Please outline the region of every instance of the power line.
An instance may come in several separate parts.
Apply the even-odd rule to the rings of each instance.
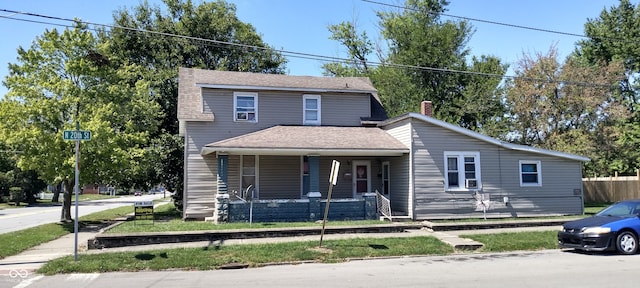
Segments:
[[[22,15],[59,21],[78,23],[88,25],[113,29],[121,29],[139,33],[145,33],[159,35],[165,37],[179,38],[185,40],[203,42],[218,47],[222,45],[239,47],[245,49],[252,49],[268,51],[274,51],[295,58],[308,59],[327,62],[337,62],[345,64],[353,63],[352,59],[320,55],[259,46],[203,38],[169,33],[139,28],[134,28],[116,25],[103,24],[85,21],[78,19],[71,19],[26,12],[17,11],[5,9],[0,9],[1,12],[12,13],[14,15],[11,16],[0,15],[0,18],[43,24],[72,28],[72,25],[18,18],[12,17],[15,15]],[[599,87],[612,87],[612,85],[574,81],[569,81],[553,80],[521,76],[513,76],[491,73],[460,70],[445,68],[427,67],[423,66],[367,61],[368,65],[377,67],[381,66],[410,69],[414,69],[442,73],[450,73],[489,77],[504,79],[519,79],[531,81],[550,83],[559,83],[571,85]],[[386,5],[391,5],[367,0],[362,0],[362,1]],[[96,28],[88,30],[98,31]]]
[[[626,39],[614,38],[597,36],[591,37],[581,34],[572,33],[540,28],[507,23],[489,20],[453,15],[444,13],[432,12],[427,12],[427,13],[438,16],[439,15],[448,17],[458,19],[503,26],[514,28],[529,30],[548,33],[589,39],[594,38],[605,40],[613,41],[630,42],[636,42]],[[418,12],[422,12],[420,10],[408,7],[386,3],[370,0],[361,0],[361,1],[383,6],[410,10]]]

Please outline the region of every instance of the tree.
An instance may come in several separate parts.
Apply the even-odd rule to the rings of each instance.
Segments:
[[[9,196],[9,188],[12,187],[12,180],[10,176],[7,172],[9,172],[15,169],[15,161],[12,160],[13,155],[14,156],[12,151],[9,151],[4,143],[0,142],[0,204]]]
[[[378,12],[382,34],[388,44],[389,49],[386,63],[440,69],[467,70],[465,60],[469,53],[466,44],[472,32],[468,22],[440,21],[440,13],[444,13],[448,0],[406,0],[405,9],[399,12]],[[423,95],[428,95],[429,99],[422,100],[432,100],[434,107],[433,115],[442,120],[456,124],[461,119],[453,110],[456,100],[462,98],[461,88],[459,84],[460,75],[431,69],[404,69],[405,76],[421,90]],[[393,87],[384,87],[389,95],[404,87]],[[418,101],[413,106],[418,107]]]
[[[631,4],[629,0],[620,0],[620,4],[607,10],[603,9],[599,18],[593,19],[589,19],[585,26],[585,33],[588,39],[579,41],[574,54],[584,59],[591,64],[602,63],[606,64],[618,60],[623,60],[627,78],[620,82],[626,106],[634,113],[640,109],[640,84],[637,80],[640,72],[640,48],[637,43],[640,42],[640,3],[635,7]]]
[[[604,64],[620,61],[624,64],[625,76],[619,83],[621,92],[618,96],[630,114],[627,120],[609,129],[610,138],[602,138],[601,140],[619,148],[611,154],[601,156],[602,161],[599,173],[633,173],[640,168],[640,158],[637,151],[640,144],[640,88],[640,48],[640,4],[634,7],[629,0],[621,0],[618,6],[613,6],[608,9],[603,9],[598,18],[588,20],[585,26],[585,34],[589,38],[578,42],[573,54],[584,61],[593,65]]]
[[[102,41],[112,43],[109,47],[110,54],[147,68],[144,78],[150,80],[150,90],[154,100],[161,106],[161,128],[150,136],[153,140],[150,145],[157,154],[155,159],[162,159],[156,167],[155,180],[161,183],[170,190],[176,192],[176,196],[181,200],[183,185],[183,140],[178,135],[177,107],[178,83],[178,67],[283,74],[286,60],[277,52],[263,42],[253,26],[242,22],[235,15],[235,6],[224,1],[203,2],[197,5],[190,0],[162,0],[166,7],[150,6],[146,1],[131,10],[122,10],[114,12],[114,21],[117,26],[131,29],[115,28],[100,34]],[[158,32],[163,34],[141,32],[141,30]],[[167,35],[179,35],[184,37],[173,37]]]
[[[563,63],[558,61],[556,48],[552,46],[547,54],[538,53],[534,56],[524,54],[515,68],[515,79],[508,84],[506,102],[511,120],[511,140],[523,144],[588,156],[594,159],[587,170],[599,170],[600,159],[607,153],[615,153],[616,149],[603,135],[613,136],[617,133],[612,127],[628,116],[623,104],[615,98],[619,92],[616,88],[616,84],[624,76],[621,62],[612,62],[607,65],[592,65],[583,61],[577,57],[570,57]]]
[[[358,33],[356,27],[355,22],[343,22],[336,25],[330,25],[328,28],[331,33],[330,39],[340,42],[347,50],[348,56],[348,62],[345,64],[336,62],[332,63],[327,63],[322,66],[324,76],[335,76],[342,77],[351,76],[353,77],[362,76],[366,77],[371,71],[367,59],[373,50],[373,45],[367,36],[366,32]]]
[[[0,102],[0,114],[4,115],[0,126],[0,139],[13,149],[22,151],[17,162],[19,169],[36,171],[42,179],[49,183],[64,183],[65,190],[61,221],[70,221],[71,193],[74,181],[75,151],[73,142],[63,140],[63,130],[75,130],[77,122],[84,129],[92,131],[92,139],[82,143],[80,164],[82,172],[81,183],[125,184],[141,175],[148,152],[145,146],[150,135],[154,133],[158,125],[159,106],[150,96],[148,83],[144,79],[141,67],[130,63],[125,59],[104,56],[108,42],[99,43],[97,38],[84,25],[78,24],[72,29],[58,30],[46,30],[43,35],[37,37],[29,49],[18,48],[18,63],[9,64],[9,73],[4,82],[9,94]]]
[[[505,113],[501,103],[500,76],[506,72],[507,68],[498,58],[490,56],[470,57],[470,50],[465,46],[472,34],[472,27],[468,22],[441,21],[440,15],[448,4],[446,0],[408,0],[405,4],[405,8],[397,12],[378,12],[386,49],[378,45],[377,54],[381,65],[373,68],[367,59],[374,50],[374,45],[370,42],[366,32],[358,33],[354,23],[345,22],[329,26],[329,30],[332,34],[331,39],[340,42],[347,50],[349,56],[346,63],[331,63],[323,65],[325,75],[342,76],[366,76],[371,78],[389,115],[393,117],[407,112],[418,111],[420,101],[429,100],[434,104],[434,116],[442,120],[495,136],[503,133],[504,127],[497,124]],[[498,77],[489,77],[481,74],[496,74]]]

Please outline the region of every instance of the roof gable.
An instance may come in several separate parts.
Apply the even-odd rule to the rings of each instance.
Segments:
[[[378,127],[382,127],[408,119],[415,119],[453,131],[494,145],[503,147],[510,150],[521,151],[557,157],[577,161],[590,161],[589,158],[573,154],[550,150],[532,147],[530,146],[515,144],[507,142],[481,134],[477,132],[455,125],[418,113],[409,113],[387,120],[379,124]]]

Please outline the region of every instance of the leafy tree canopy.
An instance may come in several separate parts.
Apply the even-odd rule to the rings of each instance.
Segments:
[[[142,78],[148,81],[150,91],[154,101],[161,106],[160,129],[151,132],[152,140],[149,145],[155,167],[144,172],[148,181],[162,183],[168,190],[176,192],[176,198],[181,198],[183,185],[183,140],[178,135],[177,107],[178,91],[178,68],[182,67],[220,70],[284,74],[286,60],[282,55],[264,43],[254,27],[239,20],[236,15],[236,9],[234,5],[224,1],[201,2],[197,4],[190,0],[163,0],[163,6],[152,6],[146,1],[129,10],[119,10],[114,13],[114,21],[116,26],[129,28],[116,28],[100,33],[101,42],[108,43],[109,54],[113,57],[143,67]]]
[[[92,132],[91,141],[82,142],[80,166],[83,172],[80,184],[97,183],[117,185],[128,185],[143,172],[148,151],[145,146],[151,133],[156,132],[159,122],[160,110],[149,91],[149,83],[143,79],[143,68],[124,59],[108,58],[105,48],[109,43],[99,43],[97,38],[84,25],[78,24],[75,28],[62,31],[48,30],[38,37],[29,49],[19,48],[17,63],[9,64],[9,74],[3,83],[10,91],[0,103],[0,113],[4,116],[0,126],[0,137],[11,148],[22,151],[17,163],[21,169],[37,171],[41,178],[50,183],[64,182],[70,192],[74,176],[75,156],[74,142],[63,141],[63,130],[76,130],[76,123],[80,123],[80,128]],[[66,192],[62,220],[70,220],[68,206],[70,198]]]
[[[504,75],[507,68],[498,58],[491,56],[470,57],[470,52],[466,45],[473,32],[471,25],[465,21],[442,21],[439,15],[445,11],[449,1],[439,0],[407,0],[403,9],[396,11],[379,11],[377,14],[380,20],[381,33],[386,42],[382,45],[374,46],[364,32],[358,33],[354,24],[347,22],[329,26],[332,39],[340,42],[348,50],[349,60],[345,63],[330,63],[323,66],[325,75],[346,76],[369,76],[378,90],[384,106],[391,117],[408,112],[419,112],[419,104],[424,100],[432,101],[434,108],[433,112],[435,117],[474,130],[497,136],[504,132],[504,125],[500,124],[504,111],[500,101],[500,77],[486,77],[479,74],[491,74]],[[367,58],[374,50],[376,46],[380,65],[372,68]],[[452,73],[453,70],[472,73]]]

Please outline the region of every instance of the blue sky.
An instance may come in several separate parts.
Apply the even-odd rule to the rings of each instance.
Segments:
[[[345,21],[355,21],[359,29],[364,29],[373,41],[381,42],[375,11],[392,9],[390,7],[359,0],[231,0],[237,7],[237,15],[242,21],[253,25],[266,43],[277,49],[327,56],[344,57],[344,49],[335,41],[330,40],[327,26]],[[618,5],[619,0],[480,0],[452,0],[445,14],[582,35],[587,18],[596,19],[603,9]],[[547,52],[553,44],[557,47],[562,58],[573,51],[575,42],[582,38],[577,37],[471,21],[476,31],[468,44],[472,55],[494,55],[513,66],[523,53]],[[80,18],[85,21],[108,24],[112,23],[112,12],[119,8],[137,6],[138,0],[118,0],[98,1],[76,0],[0,0],[0,9],[12,10],[65,18]],[[33,40],[47,29],[57,27],[52,25],[25,22],[0,17],[0,79],[4,79],[8,72],[7,63],[16,63],[17,47],[28,48]],[[321,75],[321,62],[314,60],[290,58],[287,67],[288,75]],[[403,0],[374,0],[378,2],[401,5]],[[26,18],[21,16],[0,11],[0,16]],[[8,91],[0,84],[0,97]],[[47,23],[52,20],[36,19]],[[151,4],[159,0],[149,0]],[[632,1],[636,6],[638,1]]]

